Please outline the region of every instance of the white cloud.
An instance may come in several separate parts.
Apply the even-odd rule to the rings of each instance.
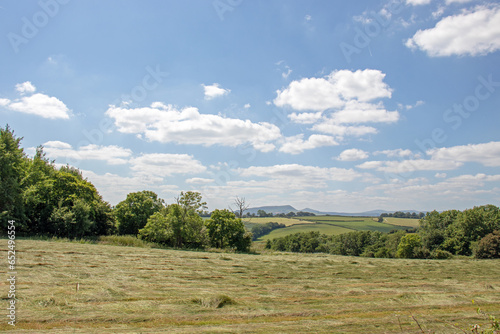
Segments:
[[[188,179],[187,178],[185,182],[188,184],[201,184],[203,185],[212,183],[215,181],[212,179],[202,178],[198,178],[198,177],[196,178],[192,178]]]
[[[0,98],[0,107],[2,106],[4,107],[8,105],[8,103],[9,105],[11,101],[8,99],[4,98]]]
[[[473,0],[447,0],[445,1],[446,5],[449,5],[453,3],[467,3]]]
[[[489,167],[500,167],[500,142],[488,142],[490,143],[474,144],[444,148],[433,149],[426,152],[428,154],[435,160],[455,161],[462,162],[477,162]]]
[[[406,46],[413,49],[418,48],[426,52],[429,56],[433,57],[457,55],[461,56],[466,55],[474,56],[483,55],[496,51],[500,49],[500,12],[500,5],[493,6],[477,6],[474,10],[468,11],[464,11],[460,14],[446,17],[439,21],[434,28],[424,30],[420,30],[411,38],[407,40]]]
[[[322,117],[322,112],[311,113],[307,113],[305,112],[303,113],[293,113],[287,116],[293,121],[293,122],[301,124],[311,124],[315,123],[321,119]]]
[[[130,159],[131,169],[139,175],[147,175],[162,178],[176,174],[180,174],[201,173],[206,171],[206,167],[202,165],[200,161],[196,160],[193,156],[186,154],[170,154],[154,153],[152,154],[143,154],[138,157]]]
[[[215,83],[211,85],[202,85],[204,88],[205,100],[210,100],[220,96],[226,95],[230,93],[230,89],[226,89],[220,88],[218,83]]]
[[[248,103],[244,105],[245,110],[246,109],[248,109],[252,106]]]
[[[447,174],[445,173],[436,173],[435,176],[437,178],[446,178],[447,176]]]
[[[335,168],[336,167],[327,168],[312,166],[307,166],[296,164],[283,164],[285,165],[261,166],[254,166],[246,168],[241,168],[237,170],[238,174],[244,177],[256,177],[269,179],[273,180],[274,187],[278,184],[288,189],[318,188],[322,188],[326,187],[328,182],[338,181],[347,182],[352,181],[364,175],[351,169]]]
[[[300,135],[285,138],[284,143],[279,150],[281,152],[293,154],[297,154],[301,153],[305,150],[307,150],[325,146],[332,146],[339,145],[337,141],[333,137],[325,135],[313,134],[306,140],[303,139],[303,134],[298,134]]]
[[[369,161],[355,167],[366,169],[375,169],[378,171],[389,173],[402,174],[418,171],[450,170],[454,170],[463,165],[463,163],[449,160],[437,160],[415,159],[410,160],[396,161]]]
[[[50,141],[43,144],[45,152],[49,158],[56,159],[65,159],[68,163],[77,160],[97,160],[106,161],[108,164],[113,165],[124,164],[128,162],[128,158],[132,155],[132,150],[113,145],[109,146],[101,146],[92,144],[85,146],[83,146],[76,150],[69,144],[61,141]]]
[[[219,145],[234,147],[246,143],[252,144],[255,149],[265,152],[272,151],[276,147],[271,142],[282,137],[280,130],[277,126],[266,122],[254,123],[249,120],[244,120],[228,118],[219,115],[205,114],[200,114],[197,108],[189,107],[179,111],[172,106],[156,102],[151,107],[131,109],[112,106],[106,111],[106,115],[115,120],[115,124],[120,132],[124,133],[143,134],[146,139],[164,143],[173,142],[206,146]]]
[[[333,71],[331,74],[324,78],[304,78],[298,81],[292,81],[287,88],[277,91],[277,96],[274,101],[275,105],[280,107],[289,106],[293,109],[301,111],[306,110],[322,111],[333,108],[339,108],[344,106],[347,101],[354,99],[364,102],[379,98],[391,97],[392,91],[384,81],[385,74],[378,70],[367,69],[353,72],[346,70]]]
[[[399,113],[396,111],[388,111],[384,109],[382,104],[363,103],[353,100],[348,102],[347,101],[345,108],[333,114],[332,118],[336,123],[341,124],[366,123],[376,122],[387,123],[397,122],[399,119]]]
[[[320,123],[316,124],[312,127],[313,130],[333,135],[340,140],[347,136],[359,137],[370,134],[375,134],[379,131],[373,127],[365,126],[347,126],[338,124],[334,119],[326,119]]]
[[[416,6],[421,5],[426,5],[431,3],[431,0],[406,0],[406,3],[410,5]]]
[[[383,154],[389,157],[408,157],[413,155],[412,151],[408,149],[402,150],[404,149],[397,149],[393,150],[387,150],[377,151],[373,152],[374,155],[378,155]]]
[[[18,84],[16,84],[16,89],[19,93],[23,95],[26,93],[33,93],[36,91],[36,87],[29,81],[26,81],[26,82]]]
[[[39,93],[29,96],[25,96],[21,98],[16,100],[8,105],[8,109],[24,113],[40,116],[44,118],[53,119],[69,119],[69,110],[65,104],[58,99],[54,97],[50,97],[44,94]]]
[[[180,191],[176,185],[164,185],[160,183],[162,179],[147,178],[142,175],[138,175],[130,177],[122,176],[110,173],[98,174],[92,171],[85,170],[81,170],[84,177],[94,184],[97,189],[102,196],[104,200],[108,201],[111,205],[115,205],[126,198],[127,193],[141,191],[147,189],[156,192],[160,197],[165,199],[172,198]]]
[[[358,149],[347,149],[342,152],[337,158],[337,160],[344,161],[353,161],[362,160],[368,158],[369,154],[365,151]]]

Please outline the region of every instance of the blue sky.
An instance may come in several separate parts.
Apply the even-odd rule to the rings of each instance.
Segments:
[[[372,209],[403,210],[463,209],[482,204],[498,204],[500,195],[500,3],[476,0],[293,1],[221,0],[194,1],[88,1],[68,0],[0,1],[0,117],[2,126],[8,123],[22,139],[28,154],[33,154],[35,147],[42,144],[48,156],[59,164],[78,166],[106,200],[115,205],[133,191],[154,190],[170,204],[181,191],[200,191],[211,209],[229,207],[235,196],[244,197],[251,206],[291,204],[299,209],[307,207],[327,211],[359,212]]]

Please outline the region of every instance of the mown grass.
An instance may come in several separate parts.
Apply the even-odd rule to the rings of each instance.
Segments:
[[[33,240],[17,240],[17,325],[13,331],[5,319],[0,322],[0,329],[15,333],[312,333],[421,333],[412,316],[418,320],[423,329],[443,333],[455,333],[477,323],[487,328],[487,320],[475,312],[476,307],[500,317],[500,261],[464,259],[440,260],[376,259],[314,254],[266,253],[259,255],[214,253]],[[0,294],[6,307],[8,290],[7,281],[0,281]],[[6,254],[7,239],[0,239],[1,250]],[[5,278],[7,266],[5,260],[1,270]]]

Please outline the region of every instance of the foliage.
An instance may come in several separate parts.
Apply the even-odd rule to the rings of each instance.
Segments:
[[[104,202],[93,185],[83,177],[79,170],[68,166],[64,166],[58,169],[46,157],[42,146],[38,147],[33,158],[27,157],[20,146],[21,138],[16,138],[12,130],[8,126],[0,129],[0,223],[5,223],[5,219],[14,219],[16,223],[16,229],[21,233],[27,235],[44,235],[77,238],[114,233],[114,223],[109,204]]]
[[[9,219],[14,219],[18,224],[25,222],[24,208],[22,196],[22,181],[26,175],[26,167],[27,159],[23,149],[19,146],[22,138],[17,138],[8,125],[4,128],[0,128],[0,223],[2,231],[6,231],[7,223]]]
[[[500,231],[497,230],[483,237],[477,244],[474,250],[474,254],[476,258],[500,258]]]
[[[279,228],[285,228],[286,226],[287,225],[275,222],[267,222],[269,223],[255,225],[252,229],[251,231],[253,235],[253,240],[256,240],[262,236],[268,234],[272,231]]]
[[[396,257],[403,258],[415,258],[419,255],[417,251],[422,247],[422,242],[420,236],[417,234],[407,234],[401,238],[399,245],[397,250]]]
[[[241,219],[235,217],[234,213],[226,209],[222,210],[217,209],[212,212],[211,217],[206,223],[210,243],[213,247],[222,248],[232,248],[238,250],[236,251],[248,252],[250,248],[252,239],[251,233],[246,233],[244,226]]]
[[[113,211],[113,213],[116,218],[118,225],[118,233],[122,235],[137,235],[140,229],[141,229],[146,225],[148,218],[156,212],[160,211],[164,206],[164,201],[158,197],[158,196],[155,192],[145,190],[139,192],[129,193],[124,201],[120,202]]]
[[[149,241],[172,247],[200,248],[207,246],[207,232],[204,226],[202,218],[195,212],[193,207],[190,209],[177,204],[173,204],[153,214],[148,220],[146,226],[139,231],[140,238]]]

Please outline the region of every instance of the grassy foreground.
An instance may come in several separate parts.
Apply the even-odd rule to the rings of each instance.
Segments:
[[[477,306],[499,318],[500,314],[500,261],[464,259],[442,260],[372,259],[315,254],[311,255],[282,253],[255,255],[182,251],[47,241],[17,240],[17,325],[13,331],[4,316],[0,323],[0,329],[15,333],[306,333],[421,333],[420,327],[440,333],[457,333],[473,324],[488,328],[488,320],[475,312]],[[3,309],[7,306],[8,283],[2,279],[0,286]],[[6,254],[6,239],[0,239],[2,253]],[[3,278],[8,267],[5,261],[1,268]]]

